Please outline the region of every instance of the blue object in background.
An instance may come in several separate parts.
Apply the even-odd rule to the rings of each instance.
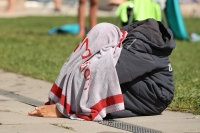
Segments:
[[[175,38],[180,39],[184,39],[188,40],[189,39],[186,29],[183,18],[182,17],[181,10],[180,12],[179,0],[167,0],[166,4],[166,8],[165,13],[166,11],[166,16],[169,27],[172,31]]]
[[[79,30],[80,29],[79,24],[75,23],[76,24],[67,24],[59,27],[55,27],[51,28],[48,32],[48,34],[54,34],[63,33],[76,34],[74,35],[78,34]]]

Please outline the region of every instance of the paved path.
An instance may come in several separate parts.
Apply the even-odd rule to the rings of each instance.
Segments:
[[[43,132],[51,133],[59,132],[60,133],[119,133],[125,133],[129,131],[127,131],[100,124],[96,122],[71,120],[66,118],[45,118],[28,116],[26,113],[34,109],[34,107],[18,101],[4,95],[3,96],[0,91],[0,133],[45,133]],[[168,111],[164,111],[162,115],[154,116],[148,116],[116,119],[124,122],[133,124],[139,126],[149,128],[167,133],[200,133],[200,115],[194,115],[187,113],[174,112]],[[48,93],[52,85],[52,83],[36,79],[13,73],[7,72],[0,70],[0,90],[3,90],[31,98],[36,99],[43,102],[46,102]]]

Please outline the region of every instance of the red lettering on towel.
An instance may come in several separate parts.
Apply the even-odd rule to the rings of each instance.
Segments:
[[[82,73],[86,81],[85,84],[84,90],[87,90],[90,85],[89,81],[90,79],[91,72],[89,68],[86,67],[91,63],[88,61],[87,61],[80,66],[80,71],[82,72],[84,73]]]
[[[117,47],[120,47],[121,44],[125,38],[125,35],[128,33],[126,31],[122,30],[121,29],[122,37],[120,39],[118,44]]]
[[[76,46],[74,50],[75,53],[80,44]]]
[[[87,90],[90,85],[89,79],[90,80],[90,69],[87,69],[84,71],[84,77],[86,79],[85,85],[87,86],[84,88],[84,90]],[[86,85],[87,84],[87,85]]]
[[[88,38],[85,38],[85,39],[82,43],[81,49],[83,45],[85,45],[86,51],[87,52],[86,55],[82,55],[82,59],[84,59],[90,57],[92,55],[90,49],[88,47]]]
[[[120,39],[118,45],[117,43],[117,47],[119,47],[120,48],[123,41],[124,40],[127,33],[126,31],[122,30],[121,29],[122,37]],[[115,54],[116,51],[116,47],[115,50],[113,54]]]
[[[89,79],[90,81],[90,69],[86,69],[84,72],[84,78],[86,79],[85,86],[84,90],[87,90],[89,88],[90,84]]]
[[[85,51],[83,55],[81,55],[82,59],[84,59],[90,57],[92,54],[88,46],[88,42],[89,42],[88,38],[86,37],[79,45],[78,44],[74,50],[75,53],[76,51],[79,47],[80,46],[81,46],[80,49],[84,46],[85,46]]]
[[[84,78],[87,80],[89,80],[90,72],[89,68],[88,70],[87,68],[84,73]]]
[[[80,71],[83,72],[81,71],[85,70],[85,68],[89,65],[89,61],[86,61],[85,63],[80,66]]]

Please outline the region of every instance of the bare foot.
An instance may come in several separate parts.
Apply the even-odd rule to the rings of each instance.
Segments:
[[[27,113],[31,116],[49,117],[54,118],[61,117],[65,117],[61,114],[63,113],[60,113],[56,107],[56,104],[51,104],[53,105],[49,105],[39,106],[35,108],[36,109],[30,112]]]

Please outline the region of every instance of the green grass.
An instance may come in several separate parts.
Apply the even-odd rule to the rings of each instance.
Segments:
[[[76,23],[76,17],[62,16],[58,16],[56,17],[33,17],[11,18],[0,18],[0,69],[17,73],[52,82],[54,82],[58,74],[60,69],[67,58],[71,53],[74,48],[81,40],[81,39],[69,34],[49,35],[48,36],[47,32],[51,27],[64,25],[65,24]],[[200,114],[200,65],[199,61],[200,53],[200,42],[192,43],[188,41],[176,40],[177,45],[170,58],[172,65],[174,74],[175,92],[174,100],[173,101],[168,108],[170,110],[189,112],[196,114]],[[184,20],[189,34],[190,33],[193,32],[200,34],[200,30],[199,26],[200,22],[200,19],[194,18],[188,18]],[[109,17],[107,18],[99,18],[97,22],[109,22],[114,23],[116,18]]]
[[[172,63],[174,75],[175,90],[175,94],[173,102],[170,105],[168,109],[173,110],[188,112],[190,112],[196,114],[200,114],[200,64],[199,60],[200,54],[200,42],[193,43],[188,41],[175,40],[177,44],[175,49],[170,57],[170,59]],[[194,32],[200,34],[199,24],[200,22],[200,18],[185,18],[185,23],[188,33],[190,33]]]
[[[1,58],[0,68],[5,70],[23,74],[29,76],[53,82],[58,74],[59,70],[76,45],[82,40],[71,35],[69,33],[68,35],[64,34],[60,35],[48,35],[47,32],[50,28],[56,26],[60,26],[68,23],[70,24],[76,22],[76,17],[26,17],[22,18],[0,18],[0,30],[1,28],[0,37],[0,60]],[[100,21],[107,21],[103,17]],[[110,22],[114,21],[110,18]]]
[[[200,66],[199,62],[200,52],[200,43],[191,43],[184,41],[175,41],[177,42],[177,46],[170,57],[170,59],[172,63],[174,75],[174,81],[176,89],[174,99],[172,103],[169,107],[170,109],[174,110],[190,112],[197,114],[200,114]]]

